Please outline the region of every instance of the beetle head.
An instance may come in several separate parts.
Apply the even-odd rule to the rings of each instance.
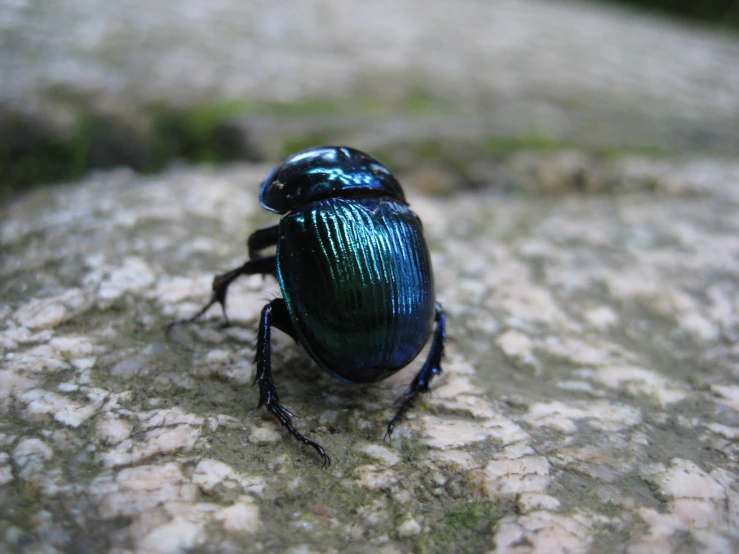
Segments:
[[[308,149],[293,155],[273,170],[261,187],[260,202],[264,208],[282,214],[309,202],[324,198],[348,196],[389,196],[401,202],[406,203],[401,187],[388,168],[372,157],[358,150],[346,147],[324,146]]]

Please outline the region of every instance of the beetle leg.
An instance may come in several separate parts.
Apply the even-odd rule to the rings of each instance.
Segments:
[[[226,296],[228,288],[234,280],[243,275],[260,274],[267,274],[276,275],[276,256],[271,256],[247,261],[241,266],[232,270],[214,277],[212,285],[212,296],[210,301],[199,311],[193,316],[189,318],[174,321],[168,325],[167,333],[175,326],[184,323],[196,321],[210,309],[216,303],[220,303],[227,326],[231,325],[226,312]]]
[[[255,361],[257,368],[254,384],[259,384],[260,394],[259,407],[263,406],[275,416],[284,428],[299,441],[313,448],[323,460],[325,467],[331,464],[331,459],[319,444],[305,437],[293,427],[292,420],[295,416],[282,406],[273,380],[271,364],[271,329],[273,325],[279,329],[290,326],[289,314],[284,299],[274,299],[262,309],[260,320],[257,339]]]
[[[431,380],[442,371],[441,362],[444,352],[444,344],[446,336],[445,329],[446,317],[440,304],[437,303],[435,316],[436,328],[429,354],[423,366],[406,390],[399,399],[400,407],[388,425],[385,437],[387,439],[391,438],[395,425],[399,423],[414,403],[420,393],[428,391]]]
[[[259,229],[250,235],[247,242],[248,251],[250,260],[261,258],[259,251],[277,244],[279,236],[279,224],[265,228]]]

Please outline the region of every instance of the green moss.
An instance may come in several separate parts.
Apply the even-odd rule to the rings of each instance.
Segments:
[[[607,0],[611,3],[623,5],[629,5],[640,10],[657,13],[665,13],[688,20],[704,22],[735,33],[739,32],[739,3],[725,0],[705,0],[701,2],[694,2],[686,0]]]
[[[182,159],[197,163],[220,163],[238,158],[241,151],[241,137],[239,132],[229,133],[224,124],[238,116],[250,113],[254,109],[249,103],[237,101],[209,104],[193,108],[183,109],[164,106],[154,106],[149,108],[151,154],[146,170],[158,170],[171,159]]]
[[[540,134],[532,134],[519,137],[489,137],[483,140],[480,145],[480,154],[487,157],[506,157],[520,151],[553,152],[576,149],[585,151],[597,156],[608,158],[620,156],[627,153],[651,157],[669,155],[670,151],[660,147],[645,145],[613,146],[595,146],[560,140]]]
[[[0,146],[0,175],[2,175],[2,187],[0,194],[20,191],[27,184],[74,178],[81,175],[84,166],[85,142],[81,129],[77,129],[65,140],[58,139],[43,129],[33,127],[21,117],[12,117],[2,123]]]
[[[346,112],[345,103],[332,99],[313,99],[307,99],[299,102],[281,103],[261,103],[259,111],[262,113],[266,113],[277,116],[292,117],[298,116],[321,115],[331,115]]]
[[[288,131],[281,123],[296,117],[345,117],[361,126],[361,121],[373,119],[388,120],[397,115],[405,117],[423,117],[431,114],[454,113],[455,107],[419,88],[394,98],[356,96],[334,99],[316,98],[290,103],[239,100],[208,103],[186,107],[150,105],[141,109],[133,123],[117,116],[90,112],[90,100],[60,91],[54,98],[62,109],[78,116],[73,124],[62,132],[48,122],[11,115],[0,120],[0,199],[25,190],[36,184],[75,180],[91,169],[127,166],[139,172],[157,172],[172,160],[217,164],[239,159],[258,160],[264,155],[264,149],[252,146],[247,135],[234,121],[252,114],[274,119],[281,146],[269,152],[274,156],[287,155],[314,145],[333,142],[334,138],[326,128],[301,134]],[[508,156],[522,150],[551,152],[584,147],[534,133],[523,138],[491,137],[475,141],[463,140],[428,139],[399,144],[390,142],[385,148],[376,148],[373,154],[397,169],[406,169],[408,165],[429,164],[457,174],[463,181],[467,178],[469,164],[477,160]],[[659,155],[665,151],[652,147],[618,148],[586,148],[589,152],[607,157],[629,152],[644,155]]]
[[[598,511],[607,517],[612,518],[618,517],[623,513],[624,509],[622,505],[616,504],[612,502],[606,502],[601,504]]]
[[[441,513],[438,521],[429,527],[433,530],[429,535],[419,537],[419,551],[474,553],[479,552],[487,552],[491,547],[495,528],[500,520],[513,511],[513,506],[507,503],[480,501],[472,501],[460,505],[456,505]]]
[[[423,88],[413,88],[405,94],[390,98],[363,95],[334,98],[308,98],[300,101],[287,103],[261,102],[254,104],[259,113],[287,117],[320,116],[350,115],[355,117],[374,116],[390,117],[394,114],[400,114],[412,116],[443,113],[451,111],[452,107],[449,103],[431,94]]]
[[[253,109],[251,105],[244,102],[229,102],[209,104],[187,109],[158,106],[145,108],[141,120],[146,124],[134,126],[115,116],[85,112],[83,107],[73,105],[73,100],[65,98],[63,103],[81,114],[71,127],[62,131],[45,122],[14,115],[0,122],[0,198],[21,192],[37,184],[73,180],[90,170],[125,165],[142,172],[157,171],[172,159],[182,159],[197,163],[218,163],[244,156],[243,134],[226,126],[226,122]],[[83,105],[84,99],[77,99],[78,103]]]
[[[521,137],[490,137],[483,140],[481,144],[481,150],[483,155],[490,156],[506,156],[521,150],[532,150],[537,151],[552,152],[572,147],[573,145],[562,141],[558,141],[542,135],[534,134]]]
[[[408,464],[415,464],[419,462],[425,457],[431,448],[416,441],[411,440],[405,437],[401,437],[399,446],[398,447],[398,452],[400,455],[402,461]]]
[[[427,90],[420,88],[412,90],[407,94],[401,98],[400,103],[404,112],[413,115],[422,115],[443,113],[450,110],[447,103],[437,97],[432,96]]]

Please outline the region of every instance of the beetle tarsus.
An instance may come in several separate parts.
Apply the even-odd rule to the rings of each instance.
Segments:
[[[275,416],[283,427],[300,442],[313,448],[322,459],[324,468],[331,465],[331,459],[320,444],[305,437],[292,426],[292,414],[283,408],[278,401],[266,403],[267,409]]]
[[[293,418],[298,419],[295,415],[281,405],[272,375],[271,364],[271,329],[273,325],[280,329],[289,327],[289,316],[284,299],[276,299],[265,305],[261,313],[256,348],[255,361],[257,368],[254,384],[259,386],[260,394],[258,408],[264,407],[277,418],[280,423],[291,435],[304,444],[313,448],[322,459],[324,467],[329,467],[331,459],[319,444],[305,437],[295,429],[292,423]]]
[[[441,373],[441,360],[444,354],[444,345],[446,337],[445,327],[446,317],[440,304],[437,303],[436,308],[435,321],[437,325],[434,334],[432,345],[427,358],[423,366],[404,393],[398,399],[400,406],[395,415],[388,424],[384,439],[391,440],[395,427],[412,407],[420,393],[429,391],[429,386],[433,377]]]

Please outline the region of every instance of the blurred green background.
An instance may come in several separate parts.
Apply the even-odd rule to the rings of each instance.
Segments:
[[[699,20],[724,27],[733,32],[739,32],[739,1],[734,0],[609,0],[617,4],[621,3],[652,10],[659,13],[675,15],[690,20]]]
[[[166,88],[189,89],[188,47],[219,63],[219,48],[206,33],[200,44],[187,31],[198,26],[198,2],[172,13],[172,30],[156,16],[149,30],[147,16],[127,16],[139,9],[134,1],[106,14],[94,1],[76,0],[70,4],[71,35],[66,39],[54,38],[57,14],[45,2],[0,3],[0,42],[4,51],[4,94],[0,101],[0,199],[6,199],[39,184],[77,179],[92,169],[126,166],[141,172],[156,172],[174,161],[215,164],[233,160],[274,161],[297,149],[318,143],[350,140],[385,155],[389,163],[408,166],[428,158],[465,178],[467,164],[481,157],[505,155],[516,150],[582,147],[606,154],[624,148],[654,153],[688,149],[731,151],[737,143],[736,124],[721,114],[731,112],[731,93],[717,86],[716,99],[706,98],[706,113],[693,113],[681,105],[685,92],[646,82],[643,89],[656,98],[652,106],[622,84],[648,80],[651,69],[643,66],[629,76],[629,63],[619,62],[620,42],[629,45],[628,29],[637,21],[654,28],[652,40],[660,44],[660,25],[674,26],[684,39],[705,43],[706,37],[717,36],[703,57],[715,50],[729,60],[739,40],[739,0],[683,0],[609,1],[582,3],[604,11],[595,18],[623,18],[618,36],[594,37],[614,44],[601,46],[610,59],[579,62],[568,57],[567,48],[583,50],[582,44],[559,45],[559,57],[550,63],[560,70],[548,75],[547,40],[561,42],[568,31],[548,39],[546,27],[539,57],[524,50],[480,71],[495,75],[501,66],[522,64],[511,73],[501,69],[501,82],[514,81],[522,74],[532,83],[515,88],[476,83],[476,59],[459,75],[448,76],[433,68],[421,76],[417,67],[394,67],[394,53],[367,42],[368,55],[354,77],[351,65],[338,68],[336,94],[311,91],[309,75],[304,96],[272,94],[268,85],[254,93],[237,85],[209,94],[207,81],[228,81],[234,71],[228,66],[216,77],[203,76],[197,92],[179,99]],[[295,8],[262,4],[239,16],[245,24],[244,40],[249,42],[252,32],[262,38],[251,55],[260,58],[259,48],[270,47],[270,33],[283,38],[281,17]],[[456,52],[455,35],[445,36],[443,17],[435,23],[410,15],[405,25],[440,25],[439,29],[421,30],[448,43],[456,58],[440,66],[454,73],[465,56],[480,56],[473,41]],[[157,68],[141,77],[136,64],[142,50],[156,56],[160,43],[148,36],[159,36],[174,66],[160,83],[151,83],[163,72]],[[648,62],[665,72],[678,71],[683,54],[675,53],[675,59],[649,59],[650,47],[646,40],[644,61],[635,57],[634,65]],[[294,74],[293,53],[275,44],[287,67],[267,66],[276,88],[282,75]],[[363,56],[362,37],[345,37],[329,24],[325,35],[337,34],[339,47],[356,44],[358,58]],[[531,25],[547,21],[550,5],[534,0],[521,9],[543,12]],[[605,100],[588,92],[589,85],[614,80]],[[681,75],[682,80],[703,80],[707,91],[722,70],[711,70],[718,75]],[[565,28],[576,17],[577,7],[563,2]],[[325,57],[316,62],[330,75],[333,59],[327,42]],[[673,94],[677,100],[672,111],[662,109],[659,96]],[[475,9],[498,9],[497,1],[470,6],[468,17],[474,19]],[[503,4],[501,17],[521,17],[512,4]],[[318,1],[314,9],[299,16],[320,18],[322,6]],[[248,55],[238,66],[245,74],[252,70]],[[320,34],[305,39],[315,41],[319,54],[325,37]],[[517,48],[531,40],[524,36],[508,41]],[[485,128],[475,129],[479,114],[486,114]],[[375,138],[356,132],[374,125]],[[429,57],[443,58],[447,51],[443,45]],[[521,87],[531,93],[524,101],[517,97]],[[727,83],[737,67],[725,68]],[[217,15],[228,26],[228,10]],[[724,112],[707,109],[725,102]],[[139,98],[129,92],[149,87]],[[622,66],[611,71],[607,65],[615,60]],[[378,30],[385,24],[379,7]],[[348,85],[342,84],[341,71],[347,74]],[[75,43],[57,48],[59,40]],[[464,28],[464,19],[453,24]],[[408,81],[400,86],[393,79]]]
[[[693,19],[715,24],[725,27],[733,32],[739,32],[739,2],[735,0],[645,0],[610,0],[617,3],[623,3],[654,10],[666,14],[672,14],[689,19]]]

